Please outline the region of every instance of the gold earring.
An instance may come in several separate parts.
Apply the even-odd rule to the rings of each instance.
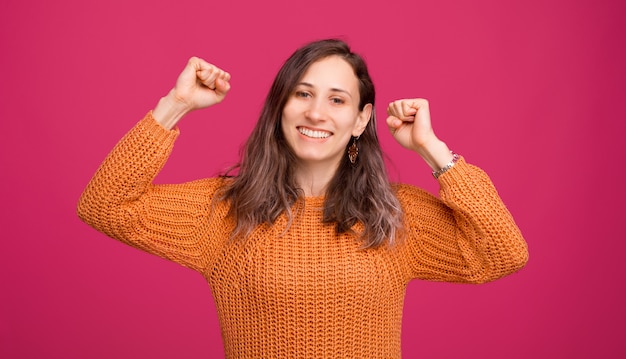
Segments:
[[[348,155],[349,159],[352,164],[355,164],[358,154],[358,148],[356,144],[356,142],[359,138],[361,136],[357,136],[356,138],[355,136],[352,144],[348,149]]]

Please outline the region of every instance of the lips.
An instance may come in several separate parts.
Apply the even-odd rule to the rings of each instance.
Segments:
[[[321,139],[330,137],[332,133],[326,131],[314,130],[302,127],[298,127],[298,131],[303,135],[312,138]]]

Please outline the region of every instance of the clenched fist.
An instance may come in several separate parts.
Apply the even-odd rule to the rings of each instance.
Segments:
[[[229,82],[231,77],[229,73],[197,57],[192,57],[177,79],[175,86],[166,97],[163,97],[153,111],[153,117],[165,127],[169,129],[173,128],[182,117],[191,111],[208,107],[221,102],[225,97],[230,88]]]
[[[429,106],[427,99],[415,98],[417,99],[403,99],[394,101],[390,103],[387,109],[388,117],[386,122],[393,136],[398,143],[404,147],[418,153],[429,165],[433,170],[437,170],[441,168],[451,160],[452,156],[447,146],[437,138],[432,127]]]

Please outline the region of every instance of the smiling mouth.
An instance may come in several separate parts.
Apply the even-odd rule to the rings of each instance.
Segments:
[[[318,139],[330,137],[331,133],[330,132],[314,130],[309,129],[301,127],[298,127],[298,131],[303,135],[312,138],[318,138]]]

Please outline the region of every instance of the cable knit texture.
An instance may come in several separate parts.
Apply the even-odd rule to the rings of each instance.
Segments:
[[[494,280],[524,267],[528,257],[526,244],[513,220],[485,173],[461,159],[455,166],[440,177],[440,199],[410,185],[397,185],[397,195],[404,209],[406,232],[404,240],[394,246],[362,250],[354,235],[335,233],[334,226],[322,224],[323,197],[303,198],[304,210],[298,213],[289,229],[285,217],[281,215],[274,225],[260,225],[246,240],[228,240],[234,223],[226,217],[229,204],[213,199],[226,179],[213,178],[172,185],[154,185],[152,181],[166,162],[179,131],[168,131],[155,122],[149,112],[115,147],[98,170],[80,198],[77,211],[81,219],[100,231],[127,244],[181,264],[201,273],[210,285],[219,315],[226,358],[400,358],[401,321],[405,289],[409,281],[416,278],[439,281],[478,283]]]

